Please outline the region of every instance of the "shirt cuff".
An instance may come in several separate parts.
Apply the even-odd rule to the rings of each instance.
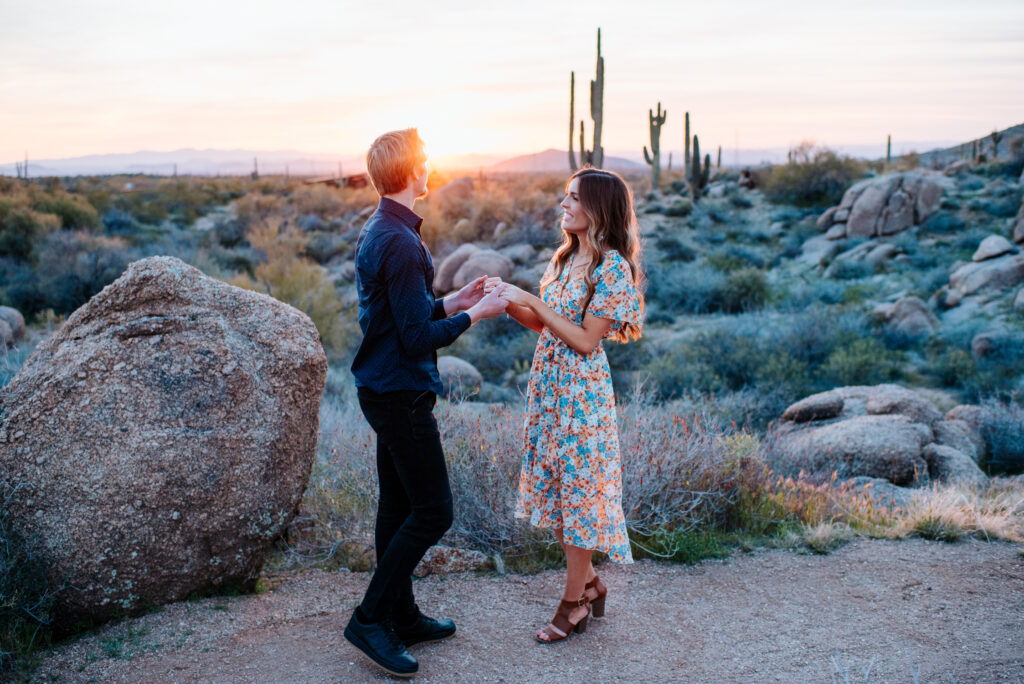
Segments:
[[[458,320],[460,324],[460,329],[459,334],[461,334],[471,327],[472,323],[472,320],[470,316],[467,312],[460,312],[452,317],[451,320]]]
[[[447,317],[444,306],[444,297],[439,299],[435,299],[432,317],[432,320],[441,320]]]

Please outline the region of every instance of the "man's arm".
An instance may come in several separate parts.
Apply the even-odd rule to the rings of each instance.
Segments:
[[[396,238],[385,247],[383,268],[388,299],[395,321],[399,339],[406,352],[413,356],[424,356],[451,343],[473,323],[469,314],[461,313],[449,318],[444,317],[444,300],[435,300],[425,285],[425,262],[421,244],[417,241]],[[438,311],[443,312],[440,319],[436,318]]]

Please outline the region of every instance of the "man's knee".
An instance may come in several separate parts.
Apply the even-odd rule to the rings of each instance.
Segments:
[[[454,521],[454,514],[452,501],[450,499],[444,502],[427,506],[414,507],[413,516],[431,533],[438,539],[451,528]]]

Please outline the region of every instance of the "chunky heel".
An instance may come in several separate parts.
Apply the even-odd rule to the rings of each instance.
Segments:
[[[607,592],[607,588],[597,575],[595,578],[585,585],[585,594],[589,598],[591,590],[596,593],[595,597],[589,599],[591,605],[593,617],[598,618],[603,618],[605,614],[605,603]]]
[[[585,594],[575,601],[561,601],[554,617],[549,625],[540,631],[547,636],[546,640],[535,634],[535,638],[538,642],[548,644],[564,640],[574,633],[585,633],[589,617],[589,600]],[[573,623],[570,618],[573,611],[580,607],[587,608],[587,612],[578,622]]]

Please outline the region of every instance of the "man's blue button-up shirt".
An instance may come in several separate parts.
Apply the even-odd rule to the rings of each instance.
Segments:
[[[351,368],[357,385],[379,393],[400,390],[411,390],[443,392],[436,362],[436,349],[450,344],[471,325],[470,316],[463,312],[446,319],[443,299],[435,299],[432,290],[434,270],[429,251],[419,235],[423,219],[403,205],[388,198],[381,198],[377,209],[361,230],[356,247],[356,279],[359,301],[359,321],[363,336]]]

